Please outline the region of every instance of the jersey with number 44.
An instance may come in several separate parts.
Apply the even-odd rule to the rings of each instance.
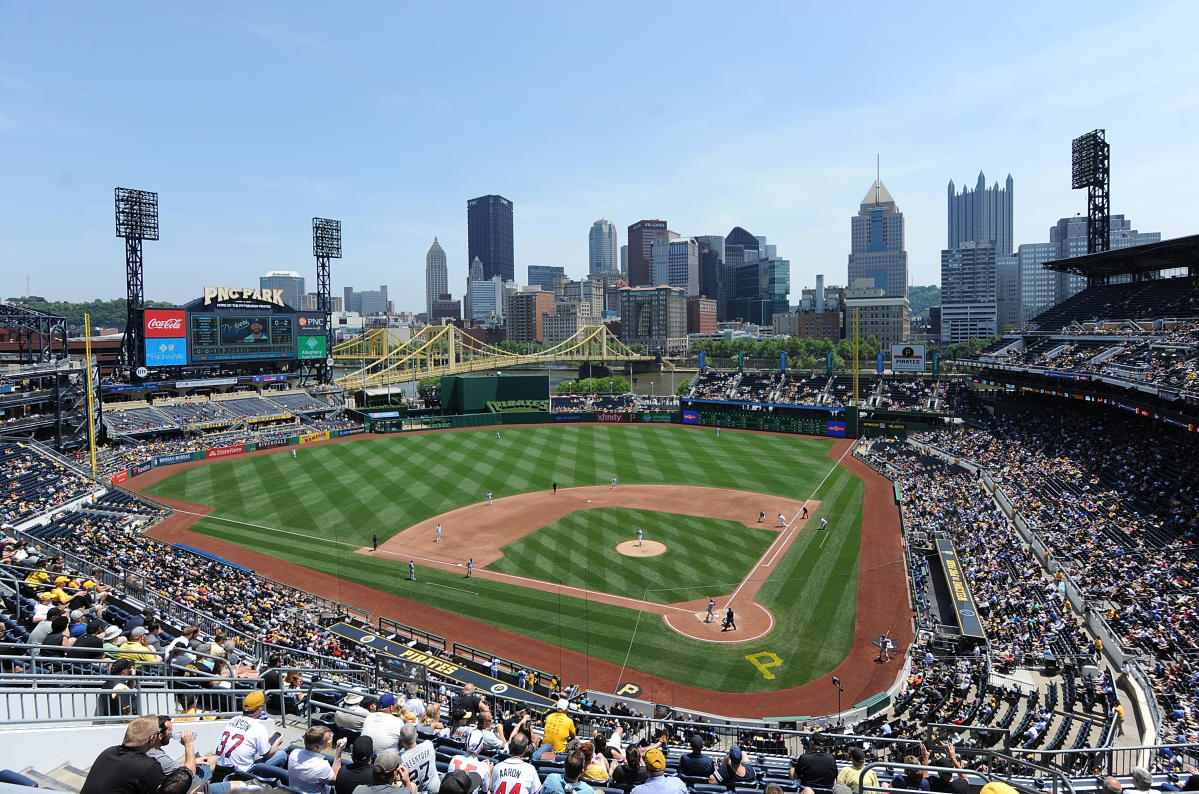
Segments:
[[[541,788],[541,781],[534,766],[517,758],[509,758],[496,764],[492,773],[490,790],[492,794],[537,794]]]
[[[419,791],[434,794],[439,791],[440,783],[440,775],[436,767],[436,753],[433,745],[430,741],[426,740],[420,742],[413,747],[401,752],[401,763],[408,769],[410,778],[416,784]]]

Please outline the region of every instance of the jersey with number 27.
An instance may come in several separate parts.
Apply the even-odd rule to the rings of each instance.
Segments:
[[[214,754],[217,758],[216,765],[233,767],[244,772],[271,748],[270,729],[274,725],[270,721],[240,716],[230,719],[219,739]]]
[[[439,791],[440,783],[440,775],[436,767],[436,753],[433,745],[429,740],[419,742],[414,747],[401,751],[401,763],[408,769],[411,780],[416,784],[419,791],[434,794]]]
[[[491,794],[537,794],[541,788],[541,782],[536,770],[532,765],[517,758],[508,758],[494,765],[491,780]]]

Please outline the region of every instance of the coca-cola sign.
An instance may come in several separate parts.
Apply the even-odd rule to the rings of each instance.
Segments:
[[[147,338],[177,338],[186,336],[184,329],[185,319],[185,312],[181,310],[170,310],[148,309],[145,313],[145,334]]]

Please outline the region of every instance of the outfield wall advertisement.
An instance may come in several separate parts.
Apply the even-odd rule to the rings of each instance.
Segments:
[[[311,433],[299,436],[299,444],[307,444],[330,439],[330,432],[326,431],[325,432]]]
[[[215,458],[241,454],[244,452],[244,445],[235,445],[215,448],[207,450],[205,454],[207,458]]]
[[[926,346],[922,344],[892,344],[891,349],[892,371],[897,372],[924,372],[926,367]]]

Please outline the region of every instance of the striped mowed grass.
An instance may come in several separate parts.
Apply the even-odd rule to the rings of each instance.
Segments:
[[[300,449],[297,461],[286,453],[227,460],[183,471],[151,488],[150,493],[215,507],[213,514],[192,526],[195,531],[541,640],[645,671],[695,687],[728,691],[768,691],[800,685],[836,667],[852,645],[858,571],[862,483],[827,456],[830,440],[726,431],[718,438],[711,430],[671,425],[574,425],[570,426],[507,426],[469,431],[396,435]],[[382,540],[418,522],[459,507],[484,501],[488,490],[498,497],[531,491],[608,483],[614,475],[620,483],[656,483],[709,486],[821,501],[809,523],[828,517],[830,532],[801,532],[756,598],[777,618],[774,631],[757,643],[717,646],[681,637],[656,617],[638,620],[638,611],[571,596],[476,578],[466,591],[458,574],[422,568],[416,583],[407,582],[407,561],[352,554],[377,532]],[[519,565],[536,571],[535,578],[586,583],[588,588],[668,603],[709,595],[708,590],[741,580],[758,555],[753,537],[768,545],[771,535],[726,522],[660,513],[638,516],[678,541],[670,546],[695,552],[663,555],[655,569],[603,549],[618,521],[629,520],[624,507],[577,512],[516,542],[531,548],[507,553],[495,566]],[[744,656],[766,650],[784,659],[769,681]],[[519,640],[492,647],[481,636],[472,644],[519,662]]]

